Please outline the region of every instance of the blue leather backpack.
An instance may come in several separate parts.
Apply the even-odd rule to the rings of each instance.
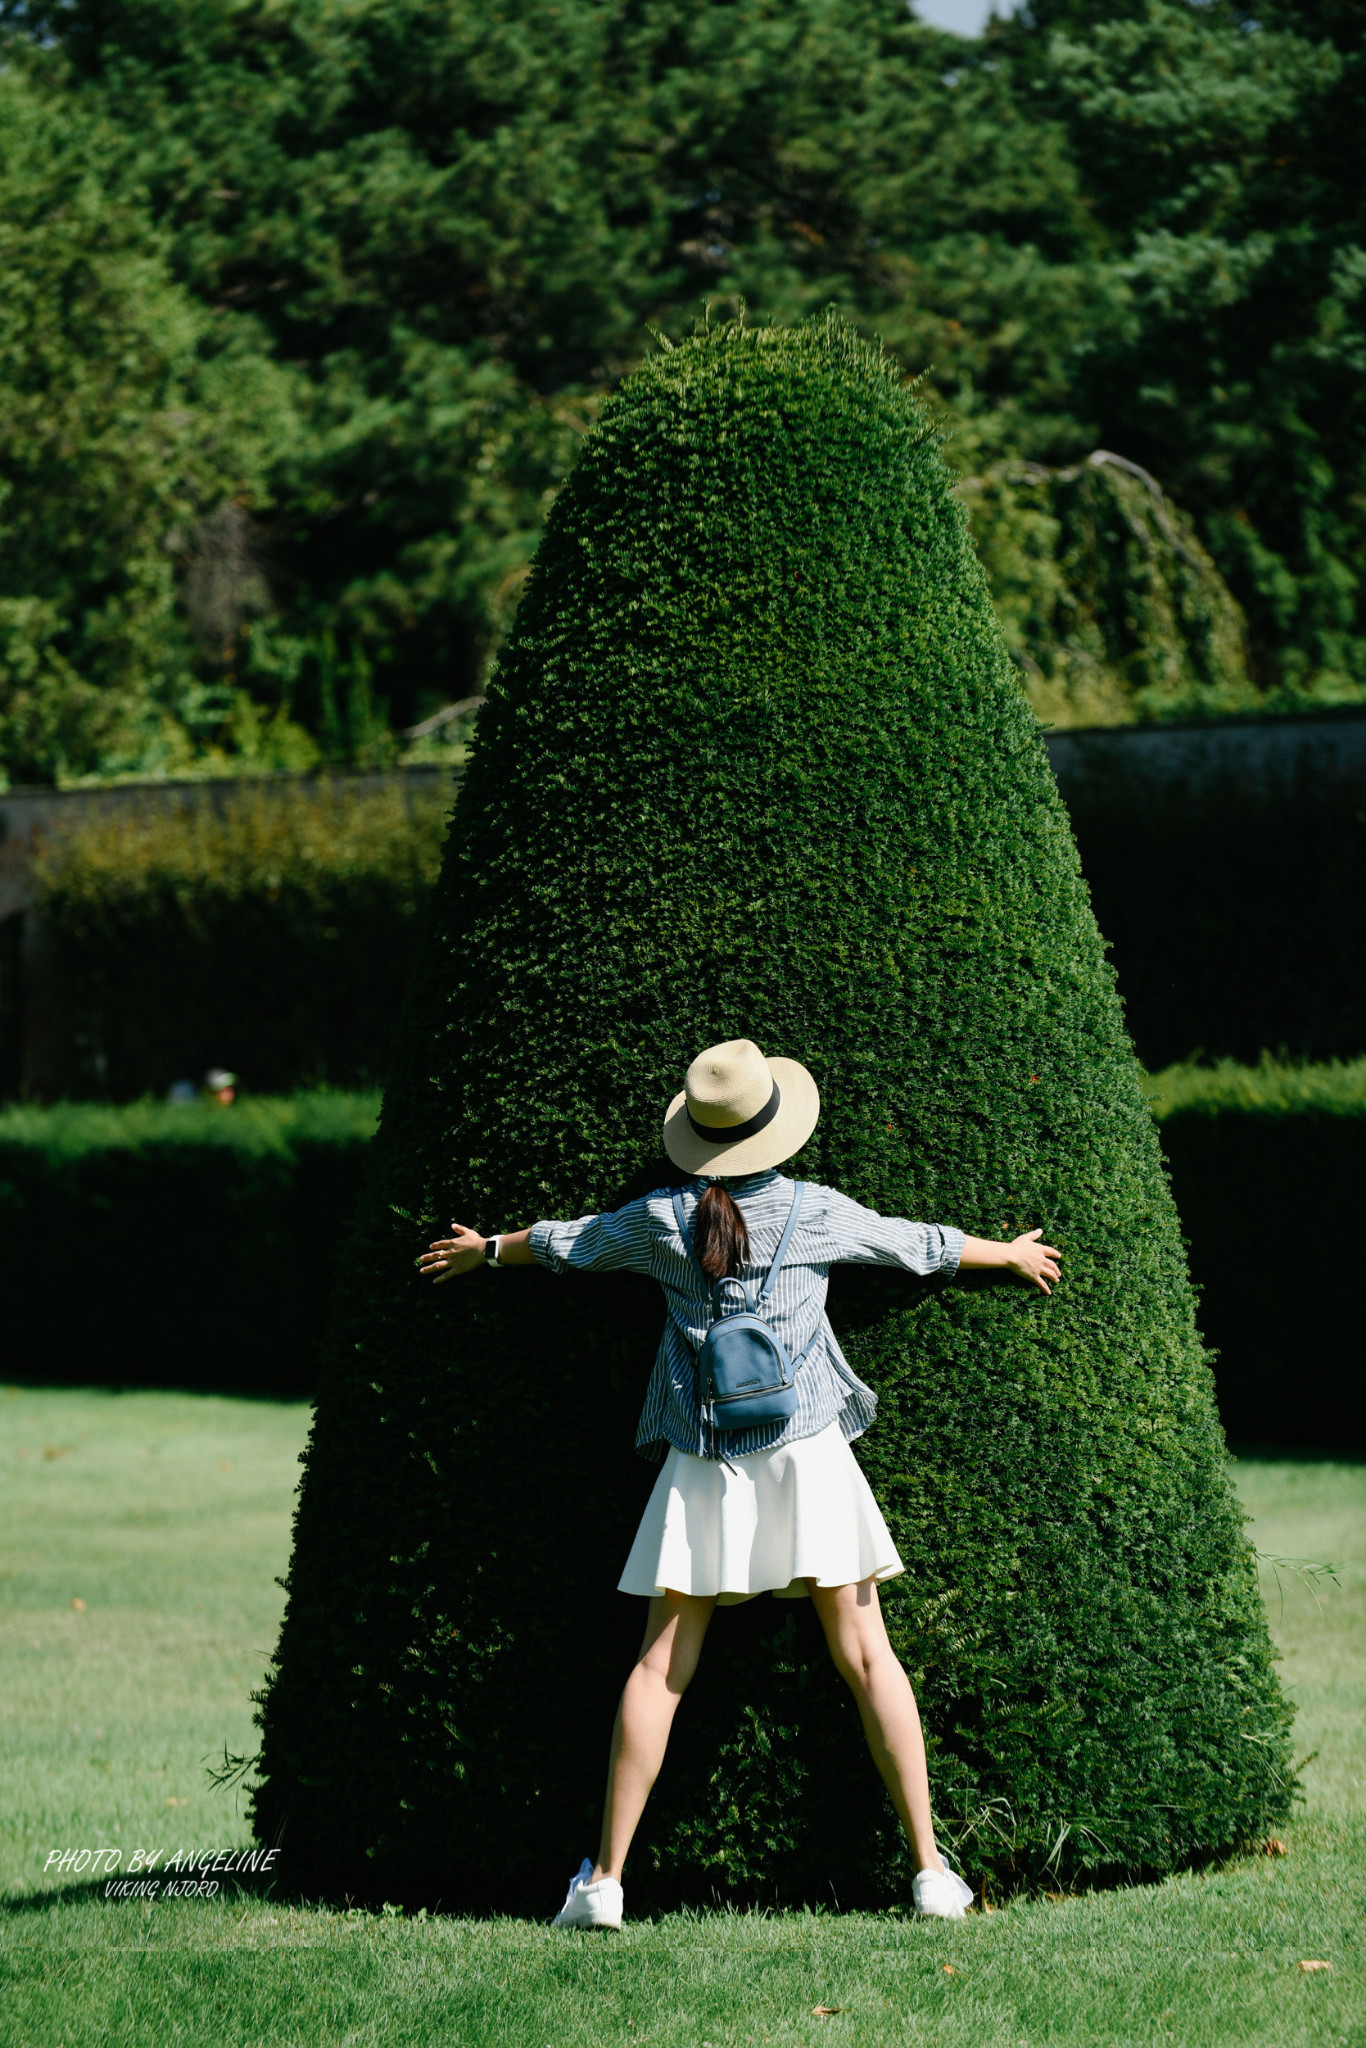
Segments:
[[[797,1407],[795,1376],[805,1352],[793,1361],[765,1316],[800,1214],[805,1184],[797,1181],[791,1208],[776,1253],[756,1298],[750,1285],[731,1275],[709,1284],[713,1319],[697,1355],[701,1414],[716,1432],[731,1432],[790,1419]],[[673,1194],[674,1213],[687,1253],[702,1272],[684,1214],[681,1193]],[[742,1305],[728,1305],[722,1291],[728,1288],[738,1288]]]

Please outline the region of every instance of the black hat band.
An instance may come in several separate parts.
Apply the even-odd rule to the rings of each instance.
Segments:
[[[758,1113],[743,1123],[723,1127],[707,1126],[696,1121],[685,1104],[685,1111],[690,1128],[698,1137],[711,1144],[732,1144],[758,1134],[775,1119],[781,1104],[780,1090],[775,1078],[772,1083],[772,1090],[769,1100]]]

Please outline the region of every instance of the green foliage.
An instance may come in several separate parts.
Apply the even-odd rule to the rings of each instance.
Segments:
[[[1050,726],[1115,725],[1146,718],[1256,709],[1259,701],[1245,667],[1243,617],[1196,534],[1148,473],[1102,449],[1081,464],[1055,471],[1036,464],[1001,463],[959,484],[1008,647],[1025,673],[1027,692],[1038,716]]]
[[[1064,155],[1086,194],[1116,301],[1076,356],[1075,414],[1096,420],[1103,443],[1148,466],[1189,512],[1250,621],[1253,678],[1271,709],[1360,698],[1366,683],[1366,498],[1361,494],[1366,435],[1361,372],[1366,363],[1366,52],[1358,11],[1335,0],[1273,0],[1271,5],[1179,4],[1179,0],[1034,0],[1025,19],[1004,26],[991,53],[1010,67],[1020,104],[1034,104],[1065,129]]]
[[[0,1145],[7,1157],[32,1156],[48,1174],[79,1166],[93,1157],[154,1152],[164,1159],[174,1157],[179,1149],[225,1152],[242,1159],[292,1162],[300,1145],[349,1146],[373,1136],[380,1101],[379,1094],[317,1089],[282,1097],[246,1096],[227,1107],[207,1098],[184,1104],[147,1099],[123,1105],[63,1102],[49,1106],[13,1105],[0,1110]]]
[[[386,765],[407,725],[483,687],[544,516],[586,426],[656,325],[678,339],[708,297],[786,320],[833,301],[889,345],[959,432],[953,449],[991,488],[971,497],[1006,629],[1052,722],[1344,700],[1363,692],[1360,320],[1360,55],[1334,19],[1283,9],[1254,31],[1226,6],[1040,7],[971,43],[917,23],[898,0],[662,0],[644,13],[617,0],[433,8],[427,0],[101,4],[10,7],[10,52],[77,135],[106,137],[103,188],[150,210],[174,271],[220,350],[278,380],[267,461],[221,418],[244,474],[236,539],[209,531],[180,579],[218,587],[192,671],[205,698],[187,721],[180,756],[296,747],[302,725],[327,761]],[[1098,443],[1144,465],[1195,519],[1178,546],[1119,473],[1038,489],[1027,466],[1074,469]],[[105,749],[102,767],[176,757],[163,751]],[[1221,576],[1249,618],[1253,665],[1243,674],[1242,633]]]
[[[259,765],[300,765],[316,753],[304,732],[280,717],[263,721],[229,673],[210,678],[197,661],[194,628],[177,596],[177,556],[193,595],[213,568],[204,553],[240,495],[260,483],[267,440],[289,443],[288,379],[260,352],[214,332],[208,311],[169,274],[165,240],[133,197],[118,196],[120,142],[103,121],[70,128],[68,111],[9,71],[0,79],[0,476],[0,779],[37,782],[127,771],[173,773],[227,746]]]
[[[303,1394],[311,1387],[325,1317],[336,1239],[351,1214],[378,1108],[377,1096],[318,1092],[282,1099],[249,1098],[236,1104],[22,1107],[0,1111],[0,1280],[5,1302],[9,1369],[30,1379]]]
[[[1308,1064],[1288,1063],[1265,1054],[1254,1067],[1223,1059],[1207,1065],[1191,1062],[1179,1063],[1149,1077],[1145,1090],[1160,1123],[1176,1117],[1246,1114],[1265,1116],[1348,1118],[1366,1116],[1366,1059]]]
[[[1366,1060],[1304,1067],[1264,1058],[1253,1068],[1222,1060],[1212,1066],[1180,1065],[1152,1077],[1148,1084],[1190,1249],[1193,1276],[1201,1291],[1202,1326],[1215,1351],[1220,1411],[1230,1438],[1246,1443],[1308,1446],[1358,1457],[1366,1447],[1366,1400],[1360,1368],[1360,1316],[1354,1260],[1337,1249],[1341,1221],[1358,1207],[1366,1116]],[[1279,1234],[1303,1235],[1314,1273],[1310,1298],[1289,1278],[1259,1271],[1259,1246]]]
[[[1014,1882],[1044,1874],[1164,1869],[1250,1837],[1289,1806],[1287,1723],[1227,1471],[1174,1208],[1062,807],[926,418],[891,362],[829,324],[753,332],[729,325],[654,357],[611,402],[555,508],[474,746],[388,1092],[310,1444],[278,1664],[264,1701],[259,1832],[284,1837],[296,1882],[367,1896],[534,1910],[592,1835],[614,1694],[636,1645],[641,1609],[612,1590],[653,1475],[629,1450],[662,1311],[649,1281],[482,1273],[432,1294],[412,1272],[424,1228],[453,1216],[487,1230],[598,1208],[669,1177],[657,1154],[661,1109],[697,1046],[742,1033],[813,1068],[825,1113],[794,1169],[891,1213],[942,1218],[999,1237],[1042,1222],[1067,1252],[1066,1281],[1047,1302],[1006,1284],[918,1288],[901,1275],[841,1270],[831,1300],[844,1343],[883,1405],[859,1453],[909,1565],[886,1598],[890,1629],[924,1703],[939,1818],[971,1870]],[[907,1894],[906,1855],[811,1615],[763,1601],[721,1613],[631,1867],[634,1897],[891,1901]]]
[[[143,801],[63,833],[44,848],[36,865],[40,914],[57,984],[56,1013],[66,1020],[66,1038],[55,1056],[68,1093],[128,1098],[226,1063],[257,1090],[365,1085],[382,1079],[400,998],[440,857],[448,797],[443,780],[412,789],[396,778],[366,794],[329,782],[242,785],[212,803],[167,799],[158,809]]]

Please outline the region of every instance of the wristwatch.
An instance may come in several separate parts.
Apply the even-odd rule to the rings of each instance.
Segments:
[[[495,1234],[486,1239],[484,1249],[484,1257],[488,1264],[496,1266],[499,1262],[498,1249],[500,1241],[499,1236]]]

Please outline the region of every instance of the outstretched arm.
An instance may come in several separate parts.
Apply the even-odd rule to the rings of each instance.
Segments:
[[[452,1223],[450,1238],[435,1241],[417,1262],[419,1273],[438,1284],[476,1269],[485,1262],[486,1238],[467,1227]],[[499,1265],[530,1265],[534,1262],[530,1244],[530,1229],[526,1228],[513,1233],[499,1233],[498,1259]]]
[[[966,1235],[958,1269],[1004,1269],[1033,1284],[1046,1294],[1052,1292],[1048,1282],[1060,1279],[1059,1261],[1062,1255],[1058,1250],[1041,1242],[1042,1230],[1036,1229],[1007,1244]]]
[[[1041,1243],[1042,1230],[1033,1230],[1008,1244],[969,1236],[956,1227],[882,1216],[832,1189],[822,1190],[829,1262],[841,1261],[898,1266],[926,1278],[937,1273],[948,1276],[965,1269],[994,1269],[1008,1271],[1038,1287],[1045,1294],[1052,1292],[1048,1282],[1059,1280],[1059,1251]]]
[[[586,1271],[651,1271],[653,1251],[646,1199],[638,1199],[615,1211],[591,1214],[577,1219],[544,1219],[525,1229],[499,1234],[499,1265],[539,1265],[558,1273],[570,1268]],[[418,1261],[419,1272],[430,1276],[436,1284],[470,1271],[483,1263],[486,1238],[474,1230],[452,1223],[450,1237],[435,1241]]]

